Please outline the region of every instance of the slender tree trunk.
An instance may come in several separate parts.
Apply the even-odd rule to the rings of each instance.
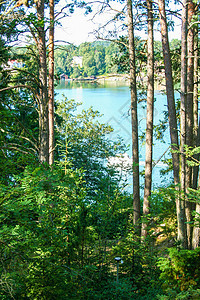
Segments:
[[[44,18],[44,0],[38,0],[36,3],[37,15],[39,23],[38,30],[38,41],[39,63],[39,73],[40,85],[41,85],[39,93],[40,101],[39,108],[39,112],[40,122],[39,120],[40,130],[39,136],[40,148],[39,159],[41,163],[45,163],[44,162],[48,163],[49,161],[49,130],[48,125],[49,127],[48,120],[48,104],[47,81],[47,74],[46,51],[45,39]]]
[[[152,2],[151,0],[147,0],[148,30],[147,58],[147,76],[148,80],[147,91],[147,111],[146,134],[146,146],[145,169],[145,186],[144,191],[143,212],[143,216],[149,214],[150,207],[149,204],[149,197],[151,196],[152,178],[152,159],[153,137],[153,122],[154,100],[154,47],[153,24],[153,13]],[[142,225],[142,237],[147,235],[146,225],[144,222]]]
[[[166,87],[168,107],[168,114],[170,131],[170,135],[172,151],[172,156],[173,169],[174,181],[177,192],[179,191],[179,185],[180,181],[179,174],[179,154],[174,152],[173,150],[179,150],[177,123],[174,94],[174,90],[172,74],[171,58],[170,53],[167,22],[165,8],[165,0],[158,0],[159,8],[159,12],[161,28],[161,32],[163,52],[164,61],[165,69]],[[186,244],[187,240],[186,238],[185,221],[185,215],[184,202],[181,200],[179,195],[177,195],[176,200],[177,219],[178,229],[178,239],[182,246],[186,248]]]
[[[135,43],[134,38],[133,21],[132,0],[127,0],[128,27],[129,47],[130,72],[130,80],[131,102],[131,110],[132,132],[132,145],[133,167],[133,223],[135,226],[136,232],[139,237],[141,231],[140,226],[140,197],[139,174],[139,156],[138,133],[138,127],[137,104],[137,94],[136,81],[135,58]]]
[[[181,106],[180,110],[181,128],[181,188],[184,195],[185,195],[186,187],[186,172],[184,146],[186,145],[186,112],[187,104],[186,106],[187,96],[187,0],[183,1],[182,17],[182,21],[181,40]]]
[[[180,116],[180,123],[181,127],[180,129],[181,151],[181,184],[182,200],[185,206],[186,186],[186,165],[185,148],[184,148],[186,144],[186,121],[187,99],[187,9],[187,0],[185,0],[181,3],[183,4],[182,13],[182,19],[181,40],[181,95]],[[188,239],[187,241],[187,245],[186,243],[185,248],[188,248]],[[188,231],[188,227],[187,225],[187,229]],[[186,233],[187,235],[187,230]]]
[[[200,204],[198,203],[196,203],[196,209],[195,207],[196,216],[194,218],[193,237],[192,235],[192,249],[194,249],[200,246],[200,227],[199,222],[200,208]],[[198,186],[200,187],[200,179],[199,177],[199,182]]]
[[[200,209],[200,205],[198,202],[196,205],[196,217],[197,217],[194,223],[193,235],[192,242],[192,249],[194,249],[200,246],[200,230],[199,221]]]
[[[200,145],[200,120],[198,121],[198,69],[198,26],[195,31],[196,31],[194,43],[194,146],[199,147]],[[200,209],[200,204],[196,203],[195,211],[196,213],[197,219],[194,223],[193,233],[192,242],[192,249],[194,249],[200,246],[200,228],[198,220],[199,219]],[[194,166],[193,175],[193,188],[197,190],[198,182],[197,184],[199,171],[199,166],[195,167]],[[195,156],[195,159],[199,160],[199,154]],[[199,187],[200,185],[200,177],[199,179]]]
[[[198,203],[196,203],[195,211],[196,213],[196,218],[194,218],[194,224],[192,236],[192,249],[194,249],[200,246],[200,227],[199,222],[200,208],[200,204]],[[198,139],[197,146],[200,146],[200,120],[199,122],[198,135]],[[200,179],[199,177],[199,182],[198,186],[200,187]],[[200,167],[197,167],[197,175],[198,173],[198,168]],[[198,157],[197,157],[198,159],[200,158]]]
[[[194,82],[194,27],[192,26],[190,27],[191,22],[194,15],[194,4],[191,0],[189,1],[188,10],[188,24],[190,28],[189,27],[187,38],[188,53],[187,70],[187,99],[186,106],[187,104],[186,113],[186,143],[187,145],[192,147],[193,143],[193,102]],[[189,186],[191,186],[191,174],[188,179],[189,183]]]
[[[53,166],[54,160],[54,0],[49,0],[50,10],[50,20],[49,39],[49,164]]]
[[[186,145],[190,147],[194,146],[193,145],[193,103],[194,81],[194,27],[189,25],[191,25],[191,22],[194,15],[194,5],[193,1],[189,0],[188,5],[188,26],[189,26],[187,38],[188,57],[187,64],[187,90],[186,113]],[[191,202],[186,200],[186,211],[187,225],[188,247],[190,250],[192,243],[192,228],[191,224],[192,218],[192,204]],[[192,184],[192,169],[186,162],[186,194],[188,194]]]
[[[170,135],[172,147],[172,150],[178,150],[178,144],[179,146],[178,137],[177,122],[175,105],[174,92],[174,88],[172,75],[172,71],[170,51],[169,45],[168,34],[168,30],[166,17],[165,6],[165,2],[164,0],[160,0],[158,1],[159,5],[159,10],[161,29],[162,44],[165,69],[166,87],[168,107],[169,122],[170,130]],[[179,157],[178,153],[172,153],[173,166],[174,182],[176,186],[180,183],[179,178]]]
[[[196,27],[195,31],[194,46],[194,83],[193,106],[194,125],[193,140],[193,146],[196,147],[200,146],[200,132],[198,124],[199,120],[198,122],[198,30]],[[198,178],[199,166],[197,166],[193,168],[193,189],[197,189],[198,182]],[[199,159],[199,155],[194,156],[197,160]]]

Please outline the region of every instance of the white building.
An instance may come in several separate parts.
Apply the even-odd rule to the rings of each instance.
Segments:
[[[79,56],[74,56],[73,59],[72,64],[77,66],[82,67],[82,63],[83,57]]]

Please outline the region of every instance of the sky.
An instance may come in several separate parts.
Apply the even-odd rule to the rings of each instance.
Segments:
[[[115,12],[105,11],[100,15],[95,13],[100,9],[100,4],[96,4],[94,8],[92,13],[85,15],[84,13],[84,9],[76,8],[75,9],[74,13],[60,20],[61,26],[56,26],[55,33],[55,39],[60,41],[61,40],[72,43],[78,45],[81,43],[89,41],[95,41],[95,36],[93,33],[94,30],[96,30],[103,24],[113,16],[114,16]],[[61,0],[57,6],[56,10],[58,11],[64,4],[66,0]],[[116,2],[112,2],[114,7],[120,9],[123,5]]]
[[[94,30],[98,28],[100,24],[104,24],[112,15],[111,12],[105,12],[99,16],[96,16],[93,20],[93,13],[85,15],[83,9],[78,9],[76,8],[74,13],[60,20],[61,26],[56,26],[55,33],[55,40],[61,42],[61,41],[78,45],[84,42],[89,42],[95,40],[95,36],[93,33]],[[174,32],[169,33],[170,40],[174,38],[180,39],[180,31],[181,27],[178,23]],[[65,0],[61,0],[56,9],[58,12],[62,6],[66,3]],[[161,40],[160,33],[155,30],[154,34],[155,40]],[[146,34],[143,32],[136,32],[136,36],[137,34],[143,38],[146,38]],[[119,4],[117,4],[114,1],[115,8],[120,9]]]
[[[93,22],[89,19],[89,17],[84,16],[83,11],[79,10],[72,15],[62,20],[62,26],[57,26],[55,30],[55,40],[63,41],[75,44],[75,45],[79,45],[81,43],[86,41],[90,41],[94,40],[94,36],[91,33],[95,27]]]

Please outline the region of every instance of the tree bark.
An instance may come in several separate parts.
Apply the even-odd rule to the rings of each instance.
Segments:
[[[53,165],[54,161],[54,0],[49,0],[50,10],[50,20],[49,39],[49,165]]]
[[[190,26],[192,19],[194,15],[194,5],[193,1],[189,0],[188,3],[188,28],[189,26],[187,37],[188,60],[187,61],[187,90],[186,113],[186,145],[192,148],[193,144],[193,103],[194,81],[194,27]],[[186,210],[187,228],[188,244],[188,248],[191,249],[192,241],[192,228],[191,224],[192,218],[192,203],[186,199]],[[188,194],[192,184],[192,169],[186,162],[186,194]]]
[[[198,72],[198,24],[195,29],[194,48],[194,94],[193,98],[194,108],[194,146],[199,147],[200,145],[200,120],[198,120],[198,83],[199,79]],[[193,234],[192,241],[192,249],[194,249],[200,246],[200,228],[198,220],[200,212],[200,204],[196,203],[195,211],[197,217],[197,221],[194,220]],[[193,170],[193,189],[197,189],[198,185],[199,166],[195,166]],[[195,159],[199,160],[200,155],[199,154],[195,156]],[[199,178],[199,182],[200,184],[200,180]]]
[[[200,132],[198,124],[199,120],[198,122],[198,28],[195,28],[194,47],[194,85],[193,104],[193,110],[194,122],[193,127],[194,125],[193,138],[193,146],[196,147],[200,146]],[[198,182],[198,178],[199,166],[195,166],[193,169],[193,189],[197,189]],[[199,155],[194,156],[197,160],[199,159]]]
[[[180,116],[180,129],[181,151],[181,184],[182,200],[185,206],[186,194],[186,159],[185,155],[186,135],[186,121],[187,99],[187,22],[188,12],[187,14],[188,9],[187,4],[188,6],[187,0],[184,0],[182,4],[183,5],[182,12],[182,19],[181,40],[181,95]],[[188,223],[187,225],[187,229],[186,233],[187,239],[187,243],[184,248],[188,248],[188,235],[187,237],[188,229]]]
[[[200,209],[200,205],[198,202],[196,205],[196,210],[197,218],[196,222],[194,221],[193,235],[192,242],[192,249],[194,249],[200,246],[200,230],[199,221]]]
[[[135,227],[137,235],[140,236],[141,231],[140,224],[140,197],[139,174],[139,156],[138,133],[138,127],[137,104],[137,95],[136,80],[135,57],[135,45],[134,36],[133,21],[132,0],[127,0],[127,10],[128,26],[129,48],[130,73],[130,80],[131,102],[131,110],[132,132],[132,146],[133,168],[133,223]]]
[[[175,105],[173,80],[172,73],[172,69],[170,52],[168,35],[168,31],[166,15],[165,6],[165,0],[158,0],[159,8],[159,13],[161,29],[162,44],[164,61],[165,69],[166,87],[168,107],[168,116],[169,120],[170,134],[172,153],[173,172],[174,180],[175,187],[177,192],[179,193],[179,186],[180,181],[179,174],[179,155],[177,152],[173,152],[173,150],[177,151],[179,148],[177,122]],[[185,215],[184,202],[180,198],[179,194],[176,197],[177,224],[178,226],[178,239],[184,248],[187,241],[186,237],[185,222]]]
[[[190,0],[188,4],[188,24],[189,26],[187,38],[188,53],[187,70],[187,99],[186,106],[187,104],[186,113],[186,143],[187,145],[192,147],[193,143],[193,102],[194,82],[194,27],[189,25],[191,25],[191,22],[194,15],[194,3]],[[191,175],[189,179],[190,187],[191,185]]]
[[[187,0],[183,1],[182,17],[182,21],[181,40],[181,103],[180,112],[181,130],[180,128],[181,135],[181,139],[180,137],[181,143],[181,189],[183,193],[183,197],[184,197],[186,190],[186,164],[184,147],[186,144],[186,112],[187,104],[186,106],[187,96]]]
[[[154,46],[153,23],[153,9],[151,0],[147,0],[147,11],[148,21],[147,19],[148,27],[148,31],[147,54],[147,76],[148,80],[147,85],[147,105],[146,138],[146,146],[145,169],[145,184],[144,191],[143,212],[143,216],[148,215],[150,210],[149,197],[151,196],[152,178],[152,166],[153,130],[153,122],[154,100]],[[147,236],[146,223],[142,223],[142,236]]]
[[[39,92],[39,119],[40,132],[39,133],[39,142],[40,148],[39,155],[39,159],[41,163],[49,163],[49,139],[48,108],[48,104],[47,81],[47,74],[46,51],[45,37],[44,20],[44,0],[38,0],[36,3],[37,15],[39,24],[37,29],[38,31],[38,41],[39,63],[39,78],[41,86]]]

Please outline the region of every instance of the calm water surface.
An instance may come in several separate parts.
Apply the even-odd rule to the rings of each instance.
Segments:
[[[130,108],[130,91],[128,85],[123,85],[118,82],[113,82],[112,84],[100,85],[88,83],[81,84],[79,83],[63,83],[56,88],[56,99],[62,101],[63,95],[69,99],[73,99],[78,102],[82,102],[82,109],[87,109],[92,106],[96,110],[103,114],[100,121],[109,124],[115,129],[110,138],[115,139],[119,136],[123,137],[124,141],[127,145],[131,145],[131,131]],[[154,123],[156,126],[164,117],[163,111],[167,111],[167,101],[166,96],[156,91],[155,96]],[[153,159],[157,162],[169,147],[169,132],[168,128],[164,136],[164,143],[154,139]],[[138,111],[139,133],[140,134],[144,133],[146,128],[146,114],[145,101],[139,102]],[[154,169],[153,174],[153,181],[155,187],[163,182],[166,183],[169,179],[171,175],[163,177],[160,174],[160,169],[164,167],[162,163],[158,163]],[[141,171],[144,164],[145,156],[145,143],[140,142],[140,159]],[[131,157],[131,146],[128,153]],[[166,157],[167,153],[163,156]]]

